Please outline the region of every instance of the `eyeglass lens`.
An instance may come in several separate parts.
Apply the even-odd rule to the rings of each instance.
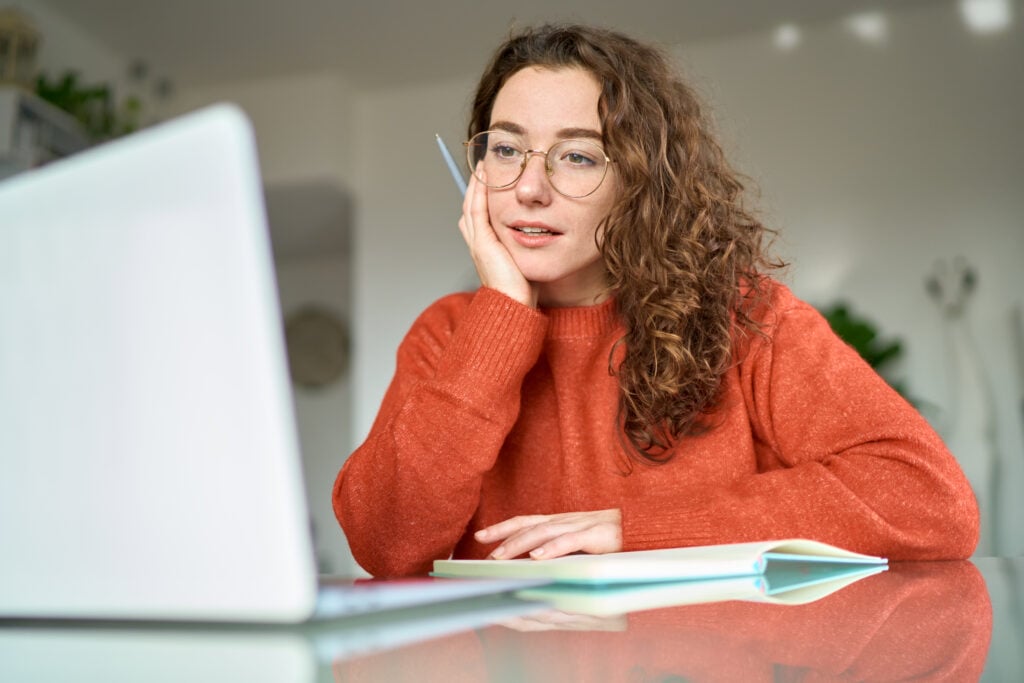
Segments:
[[[501,131],[485,131],[474,136],[467,144],[467,160],[475,175],[478,162],[482,160],[486,186],[497,189],[511,186],[517,182],[523,171],[530,155],[537,154],[545,157],[545,165],[551,184],[557,192],[570,197],[582,197],[593,193],[601,185],[607,170],[607,161],[602,147],[588,140],[566,140],[558,142],[545,153],[529,149],[521,138],[513,134]]]

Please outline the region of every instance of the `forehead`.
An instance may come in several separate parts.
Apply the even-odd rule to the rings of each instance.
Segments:
[[[532,135],[552,135],[558,130],[574,128],[589,128],[601,133],[601,125],[598,109],[601,88],[596,78],[588,71],[578,68],[549,68],[527,67],[510,76],[496,96],[492,109],[491,123],[504,122],[516,124]]]

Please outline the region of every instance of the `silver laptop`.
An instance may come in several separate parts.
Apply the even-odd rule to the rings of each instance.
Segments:
[[[245,115],[232,105],[217,105],[0,183],[0,549],[0,618],[115,619],[262,622],[290,622],[505,591],[523,586],[522,582],[418,582],[323,589],[317,581],[273,267],[253,133]]]

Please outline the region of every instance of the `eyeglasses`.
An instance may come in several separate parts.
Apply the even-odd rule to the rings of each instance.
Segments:
[[[480,182],[493,189],[503,189],[515,185],[521,177],[531,156],[538,155],[544,157],[546,172],[552,187],[558,193],[570,198],[581,198],[593,194],[601,185],[612,162],[606,155],[602,147],[593,141],[573,139],[559,141],[546,151],[528,149],[522,139],[515,134],[499,130],[479,132],[465,143],[469,168]],[[477,175],[477,166],[480,161],[486,180]]]

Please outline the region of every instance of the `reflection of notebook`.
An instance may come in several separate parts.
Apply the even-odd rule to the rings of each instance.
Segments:
[[[566,583],[525,589],[517,594],[524,598],[543,601],[560,611],[577,614],[605,616],[668,607],[733,600],[795,605],[816,601],[862,579],[887,570],[886,564],[834,565],[819,563],[804,563],[770,567],[763,574],[677,581],[611,584],[602,586]]]
[[[293,622],[313,616],[318,594],[276,289],[251,126],[237,109],[222,104],[0,183],[0,514],[0,617],[113,618]],[[350,612],[499,591],[522,582],[424,582],[391,587],[372,585],[331,600],[334,608]]]

